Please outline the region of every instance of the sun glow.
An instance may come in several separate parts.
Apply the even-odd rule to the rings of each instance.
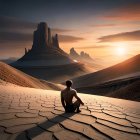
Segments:
[[[124,43],[117,43],[115,44],[116,48],[115,53],[120,56],[121,56],[125,55],[127,51],[126,48],[127,45]]]
[[[126,52],[125,48],[121,47],[118,47],[116,50],[117,55],[124,55]]]

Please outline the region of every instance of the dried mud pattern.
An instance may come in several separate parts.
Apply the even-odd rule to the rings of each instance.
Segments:
[[[107,102],[106,98],[102,97],[98,97],[93,95],[89,95],[79,94],[85,103],[85,106],[81,106],[82,112],[78,114],[74,113],[65,113],[60,101],[60,92],[49,91],[26,88],[20,87],[10,87],[0,86],[0,140],[14,140],[12,139],[20,140],[32,139],[39,140],[53,140],[58,139],[62,140],[67,139],[78,140],[76,139],[84,140],[88,139],[105,140],[115,139],[120,140],[120,139],[133,140],[131,139],[139,140],[140,136],[140,112],[136,109],[127,109],[126,106],[118,105],[114,103]]]

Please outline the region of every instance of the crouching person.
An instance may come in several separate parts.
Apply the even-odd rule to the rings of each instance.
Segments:
[[[69,81],[66,81],[66,88],[62,91],[61,92],[61,101],[62,105],[64,108],[66,113],[71,113],[76,111],[78,113],[82,111],[78,108],[80,108],[80,104],[83,105],[84,105],[84,104],[81,99],[77,96],[77,91],[75,89],[71,88],[72,84],[73,84],[71,80],[67,80]],[[73,98],[74,96],[77,100],[74,102],[73,103]]]

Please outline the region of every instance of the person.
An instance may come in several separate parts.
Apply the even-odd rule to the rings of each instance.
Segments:
[[[65,89],[61,91],[61,101],[62,105],[64,108],[66,113],[71,113],[76,111],[78,113],[82,111],[79,109],[81,103],[82,106],[83,104],[84,106],[84,104],[81,99],[77,96],[77,91],[71,87],[73,83],[71,80],[67,80],[66,83],[66,87]],[[73,103],[73,98],[74,96],[77,100],[74,102]]]

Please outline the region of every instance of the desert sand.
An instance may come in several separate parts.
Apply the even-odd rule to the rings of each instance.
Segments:
[[[38,88],[47,89],[60,90],[64,87],[62,85],[58,84],[56,84],[49,82],[37,79],[20,71],[2,62],[0,62],[0,79],[6,82],[21,86],[27,87]]]
[[[107,95],[107,96],[121,98],[122,99],[126,99],[131,100],[129,99],[133,100],[138,101],[140,102],[140,86],[139,88],[140,84],[140,80],[138,81],[137,81],[131,84],[117,90],[108,94]]]
[[[127,75],[127,77],[132,77],[133,74],[140,72],[140,54],[137,55],[125,61],[118,64],[102,70],[88,74],[78,77],[73,79],[74,83],[74,87],[77,88],[91,86],[112,80],[116,79],[116,78],[120,77],[120,79],[124,79],[122,78]]]
[[[124,100],[85,94],[77,93],[83,101],[84,101],[85,105],[81,107],[82,112],[78,114],[74,113],[69,113],[65,114],[60,101],[60,92],[58,91],[47,90],[16,86],[10,85],[0,85],[0,140],[25,140],[29,139],[40,140],[52,140],[57,139],[66,140],[78,140],[76,139],[85,140],[89,139],[104,140],[109,140],[113,139],[120,140],[139,140],[140,136],[140,103],[131,101]]]
[[[76,89],[80,92],[83,92],[89,94],[99,95],[112,97],[124,99],[136,101],[140,101],[140,90],[139,86],[140,84],[140,76],[133,76],[135,77],[121,78],[123,79],[110,80],[110,81],[99,84],[95,84],[94,86],[90,86],[78,88]]]
[[[73,64],[51,66],[41,66],[37,67],[39,66],[27,67],[15,67],[15,68],[20,70],[21,71],[30,75],[37,78],[42,79],[53,82],[57,83],[61,83],[67,80],[68,79],[75,78],[75,77],[90,73],[96,70],[92,68],[94,67],[92,67],[88,65],[86,65],[82,63],[71,63]]]
[[[139,86],[140,80],[140,55],[137,55],[123,62],[108,68],[89,74],[75,78],[73,79],[74,85],[74,86],[79,92],[83,92],[89,94],[99,95],[112,97],[130,100],[136,101],[140,101],[140,90]]]

